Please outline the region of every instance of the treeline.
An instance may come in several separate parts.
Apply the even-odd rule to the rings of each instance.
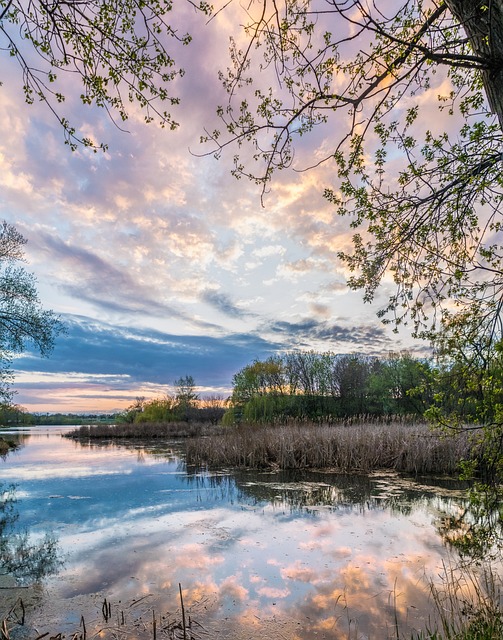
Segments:
[[[105,414],[97,414],[93,413],[87,414],[63,413],[30,413],[18,405],[12,405],[4,403],[0,405],[0,425],[6,426],[27,425],[35,425],[48,426],[59,425],[110,424],[115,422],[117,418],[117,413]]]
[[[196,392],[195,382],[193,376],[184,376],[175,381],[174,386],[175,393],[173,395],[167,394],[162,397],[149,400],[140,397],[122,413],[118,417],[118,422],[133,424],[154,423],[199,422],[209,422],[213,424],[220,422],[225,412],[225,401],[218,397],[214,397],[201,400]]]
[[[281,356],[273,356],[264,361],[255,360],[233,376],[233,391],[230,401],[230,407],[224,417],[224,423],[259,422],[290,418],[308,419],[343,418],[359,415],[381,416],[402,415],[422,416],[427,408],[432,405],[434,395],[432,367],[428,361],[414,358],[407,352],[391,353],[385,357],[357,355],[341,355],[330,352],[289,352]]]
[[[27,412],[24,408],[17,405],[6,402],[2,402],[0,405],[0,425],[4,426],[17,425],[28,425],[37,424],[35,416]]]

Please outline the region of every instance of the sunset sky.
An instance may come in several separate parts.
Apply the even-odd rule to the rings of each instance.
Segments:
[[[277,175],[262,207],[259,186],[231,176],[233,148],[220,158],[196,156],[207,150],[198,143],[203,131],[219,126],[215,108],[226,100],[217,72],[227,67],[233,8],[208,24],[187,5],[181,15],[195,41],[177,53],[186,75],[174,83],[182,104],[172,110],[181,127],[174,132],[143,123],[143,116],[134,106],[122,132],[103,111],[79,104],[80,88],[69,78],[64,112],[83,132],[109,144],[107,153],[79,149],[73,153],[64,144],[62,131],[50,112],[41,105],[24,104],[20,73],[14,61],[3,52],[0,97],[1,218],[15,225],[27,239],[27,269],[36,275],[42,304],[60,315],[68,330],[47,360],[29,352],[15,359],[17,402],[30,411],[110,411],[124,408],[137,397],[166,394],[177,377],[192,374],[201,394],[229,395],[233,374],[252,360],[292,349],[378,354],[406,347],[423,348],[404,333],[394,335],[375,315],[387,297],[389,282],[373,305],[364,305],[360,293],[348,291],[345,272],[335,253],[350,246],[349,220],[337,218],[335,208],[322,198],[324,187],[336,187],[333,164],[328,163],[307,172],[288,170]],[[330,144],[335,135],[332,124],[302,141],[294,167],[307,167]],[[438,91],[432,90],[432,104]]]

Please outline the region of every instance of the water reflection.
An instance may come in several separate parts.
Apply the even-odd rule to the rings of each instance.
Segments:
[[[15,578],[17,585],[31,584],[57,572],[62,564],[58,552],[58,544],[56,536],[51,532],[46,532],[42,539],[34,540],[27,530],[18,530],[16,526],[19,516],[16,506],[17,499],[15,485],[5,486],[0,484],[0,575]]]
[[[104,624],[101,609],[104,598],[113,603],[114,612],[123,612],[129,625],[156,614],[179,611],[178,583],[182,583],[186,610],[215,638],[281,637],[302,640],[315,637],[336,640],[347,637],[349,632],[385,639],[396,615],[403,631],[422,628],[430,612],[425,574],[437,574],[449,555],[437,528],[443,512],[454,515],[467,504],[461,486],[441,486],[388,476],[360,477],[307,473],[300,474],[243,472],[210,474],[194,470],[185,472],[176,443],[165,443],[159,448],[137,446],[84,446],[58,437],[32,434],[24,449],[0,465],[0,479],[19,482],[18,526],[42,536],[49,530],[57,530],[66,561],[56,577],[48,579],[35,619],[39,631],[72,633],[84,614],[89,633]],[[153,637],[150,626],[144,636]]]

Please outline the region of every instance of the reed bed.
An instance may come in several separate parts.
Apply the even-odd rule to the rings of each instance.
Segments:
[[[446,437],[432,431],[427,424],[408,424],[402,421],[387,424],[375,422],[364,422],[348,424],[298,424],[267,426],[245,425],[228,430],[223,434],[189,440],[186,444],[186,460],[188,464],[204,466],[209,468],[234,467],[293,469],[328,469],[344,472],[355,472],[368,473],[375,470],[392,470],[419,475],[456,474],[460,459],[470,459],[476,453],[467,434]]]
[[[156,423],[153,422],[133,424],[123,423],[111,425],[82,426],[63,435],[69,438],[81,440],[89,440],[98,439],[102,440],[113,439],[139,439],[143,440],[181,438],[191,438],[209,435],[216,432],[222,432],[220,428],[209,422],[170,422]]]

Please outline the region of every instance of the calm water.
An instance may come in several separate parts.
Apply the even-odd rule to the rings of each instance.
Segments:
[[[34,543],[48,533],[57,537],[58,557],[62,562],[56,574],[45,578],[35,589],[2,588],[0,604],[6,611],[20,594],[27,603],[27,625],[16,634],[73,633],[84,615],[88,632],[113,626],[115,637],[152,637],[152,611],[157,618],[157,637],[167,637],[180,617],[179,582],[195,637],[244,638],[278,637],[290,640],[360,638],[386,639],[392,632],[396,612],[403,630],[423,628],[430,613],[427,578],[439,574],[451,558],[438,530],[445,514],[459,513],[465,501],[459,487],[381,476],[366,478],[311,473],[294,476],[282,473],[197,473],[185,469],[175,443],[160,445],[155,449],[134,445],[87,446],[62,438],[60,428],[30,428],[22,434],[23,447],[0,462],[0,484],[16,484],[17,531],[27,530]],[[103,599],[111,603],[111,620],[103,618]]]

